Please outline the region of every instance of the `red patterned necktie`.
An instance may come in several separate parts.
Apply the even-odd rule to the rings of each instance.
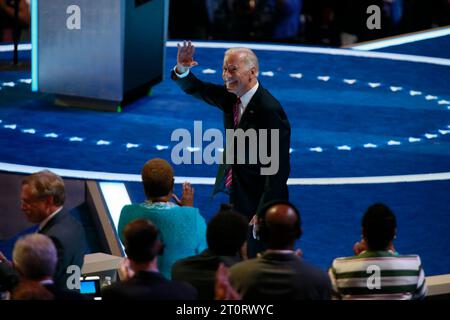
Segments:
[[[238,97],[236,102],[233,106],[233,112],[234,126],[234,130],[237,127],[239,119],[239,107],[241,103],[241,101],[239,97]],[[232,168],[230,165],[230,167],[225,180],[225,187],[229,190],[232,184]]]

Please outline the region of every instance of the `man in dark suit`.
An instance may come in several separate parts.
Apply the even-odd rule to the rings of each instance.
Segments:
[[[102,294],[103,300],[193,300],[197,298],[197,290],[188,284],[168,280],[158,271],[157,262],[157,256],[162,253],[163,245],[160,241],[157,228],[153,223],[145,219],[136,219],[125,226],[123,233],[125,241],[125,250],[129,266],[124,265],[125,269],[123,275],[125,279],[121,282],[117,282],[103,289]]]
[[[198,255],[193,256],[177,261],[172,268],[172,279],[189,283],[198,290],[200,300],[213,300],[215,295],[214,292],[216,272],[221,262],[228,267],[242,261],[244,257],[242,253],[247,237],[248,223],[247,219],[240,214],[232,210],[229,205],[222,205],[220,211],[209,221],[206,233],[208,248]]]
[[[69,275],[65,272],[70,265],[77,265],[81,270],[86,249],[86,242],[85,233],[82,225],[67,212],[63,208],[65,197],[65,188],[63,180],[57,175],[47,170],[32,174],[22,181],[21,198],[21,208],[30,222],[39,224],[38,232],[51,238],[56,247],[58,255],[58,263],[53,277],[57,286],[67,289],[67,279]]]
[[[172,78],[180,87],[183,91],[200,99],[222,110],[225,129],[234,131],[235,135],[241,136],[239,129],[244,133],[257,132],[255,140],[250,139],[244,139],[244,148],[239,148],[239,142],[232,147],[232,141],[227,141],[228,148],[219,167],[213,193],[223,191],[230,194],[230,202],[236,210],[251,219],[264,204],[274,199],[288,199],[287,181],[290,171],[290,158],[289,154],[291,129],[290,124],[284,111],[279,102],[265,89],[258,82],[259,67],[257,58],[253,51],[247,48],[231,48],[225,52],[222,76],[225,86],[206,83],[198,79],[190,72],[190,68],[198,64],[193,58],[195,50],[193,44],[184,42],[182,46],[178,45],[177,64],[172,73]],[[266,145],[267,155],[271,155],[270,167],[261,157],[261,152]],[[261,133],[264,128],[267,132],[267,136],[262,138]],[[252,154],[257,159],[252,161]]]
[[[331,283],[326,273],[304,261],[300,256],[300,251],[294,252],[295,241],[302,235],[300,212],[291,204],[285,201],[275,201],[268,204],[258,215],[258,229],[257,233],[261,240],[267,244],[268,249],[259,257],[236,264],[230,268],[230,282],[244,300],[322,300],[331,298]]]

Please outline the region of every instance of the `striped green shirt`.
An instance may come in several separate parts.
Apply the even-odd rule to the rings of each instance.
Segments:
[[[334,297],[339,299],[352,300],[364,299],[377,300],[399,300],[422,299],[425,297],[427,291],[424,272],[422,268],[420,257],[416,255],[397,255],[388,251],[365,251],[356,256],[350,257],[337,258],[333,261],[332,266],[329,270],[329,274],[333,287]]]

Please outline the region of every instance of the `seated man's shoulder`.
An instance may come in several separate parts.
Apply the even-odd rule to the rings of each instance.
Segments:
[[[191,285],[185,282],[180,282],[173,280],[169,282],[172,289],[173,294],[174,294],[176,299],[189,300],[193,300],[197,299],[198,295],[197,289],[196,289]]]
[[[209,259],[209,257],[202,252],[202,253],[195,255],[189,256],[185,258],[179,259],[179,260],[175,262],[174,267],[177,266],[187,266],[201,264],[205,261]]]
[[[183,271],[187,269],[195,269],[202,260],[199,255],[194,255],[196,256],[191,256],[177,260],[174,264],[172,268],[172,273],[177,273]]]
[[[193,300],[197,298],[197,290],[189,284],[182,282],[178,282],[157,276],[149,282],[141,279],[135,278],[121,282],[116,282],[102,290],[102,296],[104,300],[129,299],[135,299],[144,300],[148,299],[155,300]]]
[[[259,268],[262,264],[262,262],[260,258],[254,258],[246,260],[237,263],[231,266],[229,270],[230,272],[230,276],[237,276],[237,275],[245,277],[249,275],[250,274],[254,274],[258,272]]]
[[[314,281],[320,282],[321,281],[326,283],[330,282],[327,274],[326,271],[302,259],[300,259],[299,264],[300,274]]]
[[[215,255],[211,254],[208,250],[204,250],[204,251],[197,255],[192,256],[178,260],[174,265],[172,270],[174,274],[175,273],[186,271],[192,271],[197,273],[199,270],[206,271],[213,271],[217,270],[218,266],[222,262],[227,266],[231,266],[237,262],[237,258],[220,256]]]
[[[418,273],[422,266],[420,256],[412,254],[413,255],[404,255],[389,253],[386,252],[381,254],[377,253],[363,253],[357,256],[341,257],[335,258],[332,263],[331,270],[334,274],[344,273],[350,270],[355,271],[368,270],[366,269],[374,265],[380,266],[381,270],[416,270]]]
[[[69,238],[72,236],[78,237],[79,235],[84,233],[84,229],[81,223],[76,219],[68,212],[60,212],[61,216],[54,218],[56,219],[53,224],[50,225],[48,229],[47,229],[43,233],[51,237],[62,238]]]
[[[416,254],[412,254],[404,255],[396,254],[393,258],[394,263],[396,263],[401,266],[405,269],[414,270],[418,271],[423,268],[422,263],[420,256]]]
[[[401,254],[397,254],[393,256],[399,259],[405,259],[415,261],[421,261],[421,259],[419,255],[415,254],[404,254],[406,255]]]

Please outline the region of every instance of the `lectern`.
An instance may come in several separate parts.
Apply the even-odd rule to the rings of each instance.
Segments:
[[[163,79],[164,62],[168,17],[168,0],[32,0],[32,90],[47,93],[55,94],[55,102],[60,105],[90,108],[113,111],[120,111],[123,104],[149,92],[150,88]]]

